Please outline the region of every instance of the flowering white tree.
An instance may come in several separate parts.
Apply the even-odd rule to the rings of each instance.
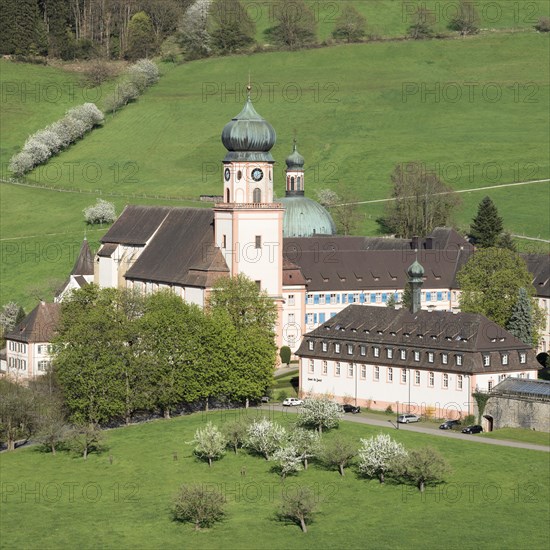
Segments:
[[[140,75],[140,78],[144,78],[145,86],[147,87],[152,85],[159,81],[159,73],[158,66],[152,61],[148,59],[141,59],[129,67],[128,72],[129,75]]]
[[[292,444],[288,444],[278,449],[273,453],[272,460],[277,462],[282,479],[284,480],[288,474],[297,472],[302,470],[302,460],[296,447]]]
[[[112,223],[116,218],[115,209],[114,204],[111,203],[102,199],[97,199],[96,204],[88,207],[83,210],[83,212],[86,222],[91,225],[98,223]]]
[[[362,474],[371,477],[379,477],[380,483],[384,483],[385,475],[390,472],[396,471],[401,462],[409,455],[402,444],[395,441],[388,434],[380,434],[368,439],[361,439],[362,446],[359,450],[359,469]]]
[[[320,437],[318,432],[296,427],[290,434],[290,444],[295,450],[299,459],[303,462],[304,469],[308,469],[308,459],[317,456],[320,450]]]
[[[196,429],[194,439],[190,442],[195,444],[194,453],[199,457],[207,460],[210,467],[212,466],[212,461],[220,458],[225,454],[225,450],[228,442],[225,436],[218,428],[210,422],[208,422],[205,427]]]
[[[95,126],[103,122],[105,115],[92,103],[86,103],[68,110],[62,119],[31,135],[26,141],[21,152],[15,155],[10,159],[9,168],[15,175],[21,175],[31,170],[38,165],[47,161],[50,157],[80,138]]]
[[[209,11],[213,0],[197,0],[185,12],[180,30],[180,42],[186,52],[188,57],[192,58],[197,57],[205,57],[211,54],[212,48],[212,38],[208,30],[208,19]]]
[[[286,440],[287,436],[286,430],[280,425],[264,418],[253,422],[248,429],[246,447],[264,456],[268,460],[275,451],[283,446]]]
[[[323,428],[328,429],[337,427],[342,416],[339,405],[331,401],[326,397],[309,397],[304,400],[304,404],[298,414],[298,425],[308,427],[312,427],[318,430],[321,435]]]

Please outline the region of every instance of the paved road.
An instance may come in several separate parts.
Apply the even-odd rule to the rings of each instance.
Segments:
[[[487,438],[459,433],[452,431],[421,427],[413,424],[400,424],[398,429],[414,432],[422,433],[437,436],[477,443],[482,443],[492,445],[519,448],[546,452],[550,452],[550,446],[545,446],[522,442]],[[350,415],[345,415],[345,420],[352,422],[383,427],[387,428],[391,426],[395,427],[396,425],[393,420],[382,420],[361,415]],[[261,408],[292,413],[296,413],[298,408],[290,407],[285,407],[275,404],[269,404]]]

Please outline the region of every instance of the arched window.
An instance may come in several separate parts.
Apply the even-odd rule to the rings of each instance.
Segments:
[[[295,178],[293,177],[291,177],[291,188],[290,186],[291,191],[294,191],[295,187],[294,186],[295,182]]]
[[[230,192],[229,188],[227,188],[226,193],[226,203],[230,203]]]
[[[260,188],[255,188],[253,192],[253,202],[256,203],[261,203],[261,192]]]
[[[298,176],[297,181],[297,189],[298,191],[301,190],[301,178],[302,177]]]

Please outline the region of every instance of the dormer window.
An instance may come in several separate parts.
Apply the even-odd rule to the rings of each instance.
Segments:
[[[322,342],[322,351],[324,352],[328,351],[328,346],[327,342]]]
[[[400,352],[400,359],[402,360],[406,360],[406,351],[405,349],[401,349]]]
[[[360,348],[360,352],[361,356],[366,356],[366,347],[365,345],[361,345]]]
[[[461,355],[456,355],[456,365],[458,366],[462,366],[463,362],[463,356]]]
[[[508,354],[503,354],[501,358],[502,361],[502,365],[508,365],[509,358]]]
[[[341,344],[339,343],[335,343],[335,351],[336,353],[340,353],[341,349]]]
[[[347,346],[347,351],[348,355],[352,355],[353,353],[353,345],[349,344]]]
[[[429,363],[433,363],[434,361],[434,353],[432,352],[428,352],[428,361]]]
[[[386,350],[386,354],[388,359],[392,359],[393,357],[393,349],[391,348],[387,348]]]
[[[379,357],[380,355],[380,348],[376,346],[373,349],[373,353],[374,357]]]
[[[526,353],[523,353],[523,352],[519,354],[520,360],[520,364],[525,364],[526,362]]]
[[[488,367],[486,366],[490,366],[490,355],[488,354],[484,354],[483,357],[483,366]]]
[[[418,351],[414,351],[414,360],[417,362],[421,361],[420,360],[420,352]]]
[[[310,340],[308,343],[308,349],[311,351],[313,351],[314,347],[314,342]]]
[[[444,364],[448,364],[448,354],[446,353],[442,353],[441,357],[443,365]]]

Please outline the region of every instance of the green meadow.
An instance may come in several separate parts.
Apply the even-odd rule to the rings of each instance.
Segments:
[[[161,420],[106,432],[106,451],[87,460],[62,452],[52,455],[34,447],[1,454],[2,510],[0,521],[3,547],[46,548],[72,547],[87,548],[329,548],[431,548],[534,548],[547,548],[549,503],[548,453],[462,441],[391,429],[390,434],[408,448],[431,445],[441,452],[453,468],[442,485],[428,487],[423,496],[415,487],[359,478],[355,466],[348,467],[345,477],[316,463],[282,483],[271,463],[240,450],[238,456],[230,452],[211,467],[193,457],[190,441],[195,430],[209,419],[220,426],[242,413],[252,418],[261,413],[252,408],[248,411],[201,413],[166,421]],[[171,501],[180,484],[197,483],[221,490],[226,495],[226,519],[210,529],[195,532],[192,525],[171,521]],[[314,490],[319,510],[306,535],[296,525],[278,522],[276,516],[283,492],[295,491],[301,484]],[[322,436],[328,439],[340,434],[357,441],[388,430],[344,421],[339,429]],[[290,428],[296,415],[268,412],[271,417]]]
[[[478,189],[549,178],[550,168],[547,110],[549,99],[549,36],[532,32],[486,34],[464,39],[448,40],[377,42],[307,50],[215,58],[179,65],[161,64],[162,79],[136,102],[106,119],[105,124],[28,176],[30,184],[74,191],[70,193],[0,184],[1,211],[2,285],[0,302],[17,299],[29,308],[35,301],[28,292],[38,286],[46,298],[52,297],[48,279],[64,280],[72,265],[68,254],[50,263],[14,260],[13,246],[47,247],[58,242],[58,233],[76,246],[86,232],[81,210],[100,196],[115,203],[118,211],[128,203],[208,206],[197,201],[200,194],[220,194],[220,162],[225,153],[219,137],[224,126],[242,107],[249,71],[253,82],[252,96],[258,112],[273,124],[279,137],[274,150],[276,195],[284,195],[284,160],[291,149],[294,132],[306,161],[306,193],[313,198],[319,189],[332,188],[351,201],[361,201],[359,234],[379,235],[376,219],[383,213],[383,202],[373,202],[390,196],[390,175],[398,162],[416,161],[461,192],[462,204],[454,213],[454,223],[466,230],[481,198],[490,193],[504,219],[506,229],[515,234],[550,240],[550,184],[546,182],[518,186]],[[19,149],[28,135],[60,117],[68,107],[96,97],[99,107],[112,84],[91,91],[81,87],[77,76],[61,70],[0,61],[3,94],[0,162],[5,176],[8,159]],[[59,101],[35,100],[24,86],[33,84],[44,94],[58,90]],[[547,251],[546,244],[521,240],[521,250]],[[103,232],[95,229],[88,236],[95,243]],[[393,7],[399,2],[366,3]]]

